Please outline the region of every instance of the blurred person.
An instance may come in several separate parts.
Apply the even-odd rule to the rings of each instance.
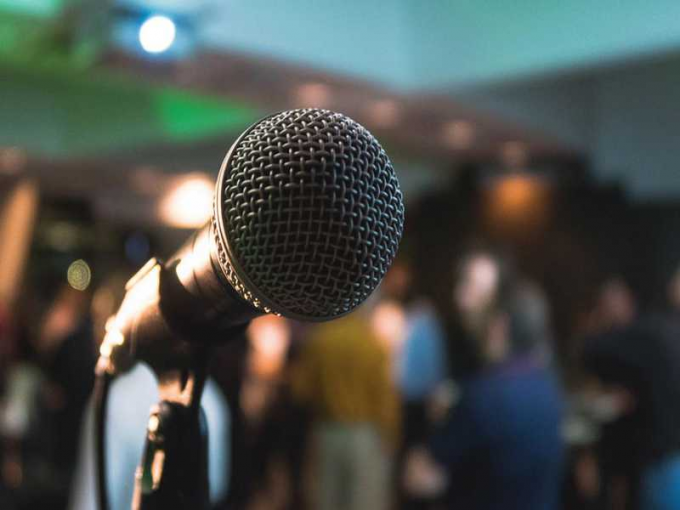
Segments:
[[[36,507],[62,509],[66,502],[76,456],[78,437],[83,410],[93,383],[94,353],[90,316],[88,312],[89,294],[73,289],[68,285],[45,278],[41,283],[41,292],[25,292],[17,312],[17,361],[8,372],[7,398],[3,406],[2,425],[6,448],[2,468],[3,479],[12,487],[12,494],[18,508],[32,508]],[[47,305],[43,313],[38,305],[37,296],[44,298]]]
[[[36,426],[38,415],[38,396],[44,377],[36,361],[33,346],[29,339],[22,312],[29,308],[26,296],[22,296],[18,305],[11,336],[2,339],[11,343],[5,352],[7,356],[0,371],[0,375],[4,380],[0,401],[0,508],[15,508],[15,504],[21,502],[25,476],[25,465],[27,457],[29,435]]]
[[[641,473],[639,485],[639,507],[643,510],[664,510],[680,508],[680,404],[680,343],[676,340],[680,334],[680,324],[674,310],[669,314],[652,313],[641,316],[626,327],[601,332],[589,339],[584,357],[586,370],[597,379],[596,388],[602,402],[606,403],[609,415],[636,423],[635,432],[626,435],[627,448],[635,446],[637,454],[637,466]],[[672,306],[674,277],[669,288]]]
[[[606,279],[600,287],[593,312],[591,316],[590,327],[592,333],[603,332],[623,329],[631,325],[637,317],[637,306],[635,296],[626,281],[617,275]]]
[[[248,460],[246,468],[249,487],[249,502],[256,507],[262,506],[266,500],[269,506],[300,508],[304,505],[301,480],[304,446],[300,433],[304,433],[304,424],[299,422],[297,410],[290,398],[288,371],[290,360],[292,331],[288,320],[271,314],[254,320],[248,329],[249,352],[246,373],[239,400],[246,420]]]
[[[401,436],[395,468],[396,488],[399,498],[399,508],[427,508],[432,503],[422,494],[411,494],[405,481],[406,460],[410,457],[412,450],[424,441],[428,430],[428,420],[426,414],[426,403],[446,377],[446,361],[445,338],[442,326],[434,306],[423,297],[414,297],[411,266],[402,258],[393,264],[381,284],[381,300],[372,312],[372,323],[376,334],[384,343],[392,358],[393,376],[400,399],[401,415]]]
[[[426,403],[438,386],[444,382],[447,373],[444,334],[442,326],[433,307],[424,301],[418,301],[407,311],[405,339],[398,360],[397,382],[405,405],[404,412],[405,423],[404,440],[410,443],[422,439],[427,426],[425,413]]]
[[[457,397],[436,426],[428,445],[429,453],[448,473],[447,508],[522,510],[553,510],[558,508],[563,462],[563,444],[560,431],[563,404],[561,391],[555,377],[544,356],[547,330],[546,303],[534,285],[516,283],[512,273],[501,259],[491,253],[480,251],[463,259],[454,291],[454,302],[469,340],[476,348],[479,365],[475,372],[461,381]],[[435,409],[435,417],[442,415],[441,409]]]
[[[294,370],[300,356],[302,344],[311,326],[307,323],[291,321],[278,317],[269,316],[266,321],[278,325],[279,344],[287,349],[278,349],[276,370],[252,370],[258,366],[257,362],[251,365],[251,372],[259,372],[259,377],[269,377],[270,391],[265,405],[255,420],[251,420],[248,437],[250,445],[250,483],[256,490],[251,502],[256,508],[265,507],[288,508],[292,510],[302,510],[309,507],[305,472],[310,430],[310,414],[308,409],[295,398],[292,387]],[[252,341],[254,335],[266,332],[269,328],[250,328],[249,335]],[[255,349],[262,350],[255,347],[262,340],[253,342]],[[273,354],[274,349],[265,349]]]
[[[318,463],[317,495],[318,503],[315,507],[321,510],[347,509],[358,510],[386,510],[389,504],[391,458],[398,440],[399,416],[397,395],[391,379],[388,354],[373,330],[370,320],[371,305],[366,303],[362,308],[339,320],[318,325],[312,330],[296,365],[292,370],[292,392],[297,401],[309,406],[315,420],[316,456]]]
[[[40,328],[37,349],[46,377],[42,392],[41,421],[49,435],[50,458],[53,466],[58,473],[67,475],[65,488],[67,493],[75,462],[83,414],[94,383],[94,367],[96,356],[91,317],[89,312],[90,296],[88,292],[73,289],[70,285],[64,283],[47,312]]]
[[[596,483],[599,489],[600,506],[605,509],[620,510],[631,510],[638,508],[642,447],[640,439],[644,432],[639,413],[622,413],[623,409],[615,406],[612,412],[600,417],[599,440],[596,445],[595,453],[598,470],[593,474],[600,478],[596,481],[582,480],[586,485]],[[625,332],[637,319],[637,305],[632,291],[628,285],[620,276],[606,278],[600,287],[590,319],[590,337],[606,335],[611,339],[611,347],[616,350],[616,337],[625,337]],[[598,397],[599,391],[595,391],[595,398],[590,400],[590,408],[597,415],[598,411],[592,407],[611,407],[612,399]]]
[[[425,441],[430,425],[427,414],[427,403],[446,379],[447,373],[444,331],[434,308],[425,300],[418,300],[407,309],[405,338],[397,362],[397,381],[402,401],[402,438],[400,455],[399,480],[406,478],[406,460],[410,458],[412,451]],[[429,508],[432,498],[424,494],[412,494],[407,487],[400,487],[401,508]]]

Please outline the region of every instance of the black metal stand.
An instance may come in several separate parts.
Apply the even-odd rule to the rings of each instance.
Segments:
[[[208,431],[200,403],[207,375],[208,362],[212,348],[244,330],[252,317],[260,313],[245,303],[234,301],[229,291],[218,282],[209,258],[201,268],[194,267],[188,281],[180,281],[178,267],[185,251],[195,250],[193,237],[182,252],[167,264],[152,258],[126,285],[126,295],[118,312],[110,322],[100,352],[97,371],[102,381],[97,417],[98,443],[97,453],[99,503],[102,510],[107,510],[105,433],[106,397],[111,379],[137,361],[146,363],[154,372],[158,380],[161,401],[152,411],[147,428],[145,450],[135,478],[135,487],[132,510],[207,510],[209,505],[208,456]],[[220,298],[202,293],[208,291],[220,294]],[[200,234],[207,237],[210,231],[204,230]]]
[[[174,371],[162,374],[159,378],[162,401],[152,411],[148,423],[145,450],[136,474],[135,489],[132,510],[207,510],[209,505],[208,456],[208,434],[206,421],[200,402],[205,380],[205,371],[202,367],[195,371]]]

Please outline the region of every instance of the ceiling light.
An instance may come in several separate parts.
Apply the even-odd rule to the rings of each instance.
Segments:
[[[308,108],[319,108],[328,107],[330,102],[330,91],[328,86],[320,83],[307,83],[299,87],[296,94],[299,107]]]
[[[455,149],[465,149],[471,146],[475,137],[475,129],[471,122],[461,120],[446,123],[443,129],[443,136],[446,143],[451,147]]]
[[[168,225],[181,228],[197,228],[203,226],[211,217],[214,188],[214,179],[203,173],[193,173],[180,179],[161,200],[159,214],[162,220]]]
[[[146,52],[154,54],[163,52],[169,49],[172,45],[176,36],[176,28],[175,24],[170,18],[160,15],[156,15],[147,19],[141,26],[139,30],[139,41],[142,47]]]
[[[378,127],[387,128],[395,126],[399,122],[400,113],[399,106],[394,100],[388,99],[374,101],[370,106],[369,111],[372,124]]]

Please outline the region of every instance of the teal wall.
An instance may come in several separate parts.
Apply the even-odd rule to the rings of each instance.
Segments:
[[[228,2],[215,2],[201,29],[202,44],[229,51],[243,52],[320,68],[368,80],[398,90],[445,90],[609,63],[680,48],[680,3],[676,0],[567,0],[387,0],[331,2],[327,0],[232,0]]]

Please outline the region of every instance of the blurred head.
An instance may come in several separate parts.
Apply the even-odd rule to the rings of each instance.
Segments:
[[[510,356],[548,350],[551,337],[548,302],[538,286],[528,281],[521,281],[506,288],[499,295],[489,314],[488,325],[485,335],[480,338],[481,349],[484,360],[488,363],[500,362]]]
[[[62,284],[55,297],[45,313],[36,340],[36,350],[42,355],[48,355],[55,351],[61,344],[80,324],[88,310],[90,296],[88,292],[74,289],[69,284]]]
[[[618,277],[614,277],[605,281],[601,287],[597,297],[597,302],[595,307],[592,327],[596,330],[600,330],[615,329],[625,327],[631,324],[635,318],[636,314],[636,305],[634,296],[630,288],[624,280]]]
[[[457,267],[453,290],[453,302],[455,311],[465,332],[474,337],[484,334],[484,329],[487,323],[489,314],[508,276],[506,266],[499,256],[487,250],[476,250],[462,257]]]
[[[388,298],[404,302],[407,298],[410,290],[412,277],[409,265],[402,259],[397,259],[387,272],[380,286],[380,290],[382,295]]]
[[[373,331],[389,353],[393,353],[401,348],[405,339],[406,329],[406,318],[404,310],[400,303],[394,300],[382,300],[374,309],[371,318],[371,324]]]

